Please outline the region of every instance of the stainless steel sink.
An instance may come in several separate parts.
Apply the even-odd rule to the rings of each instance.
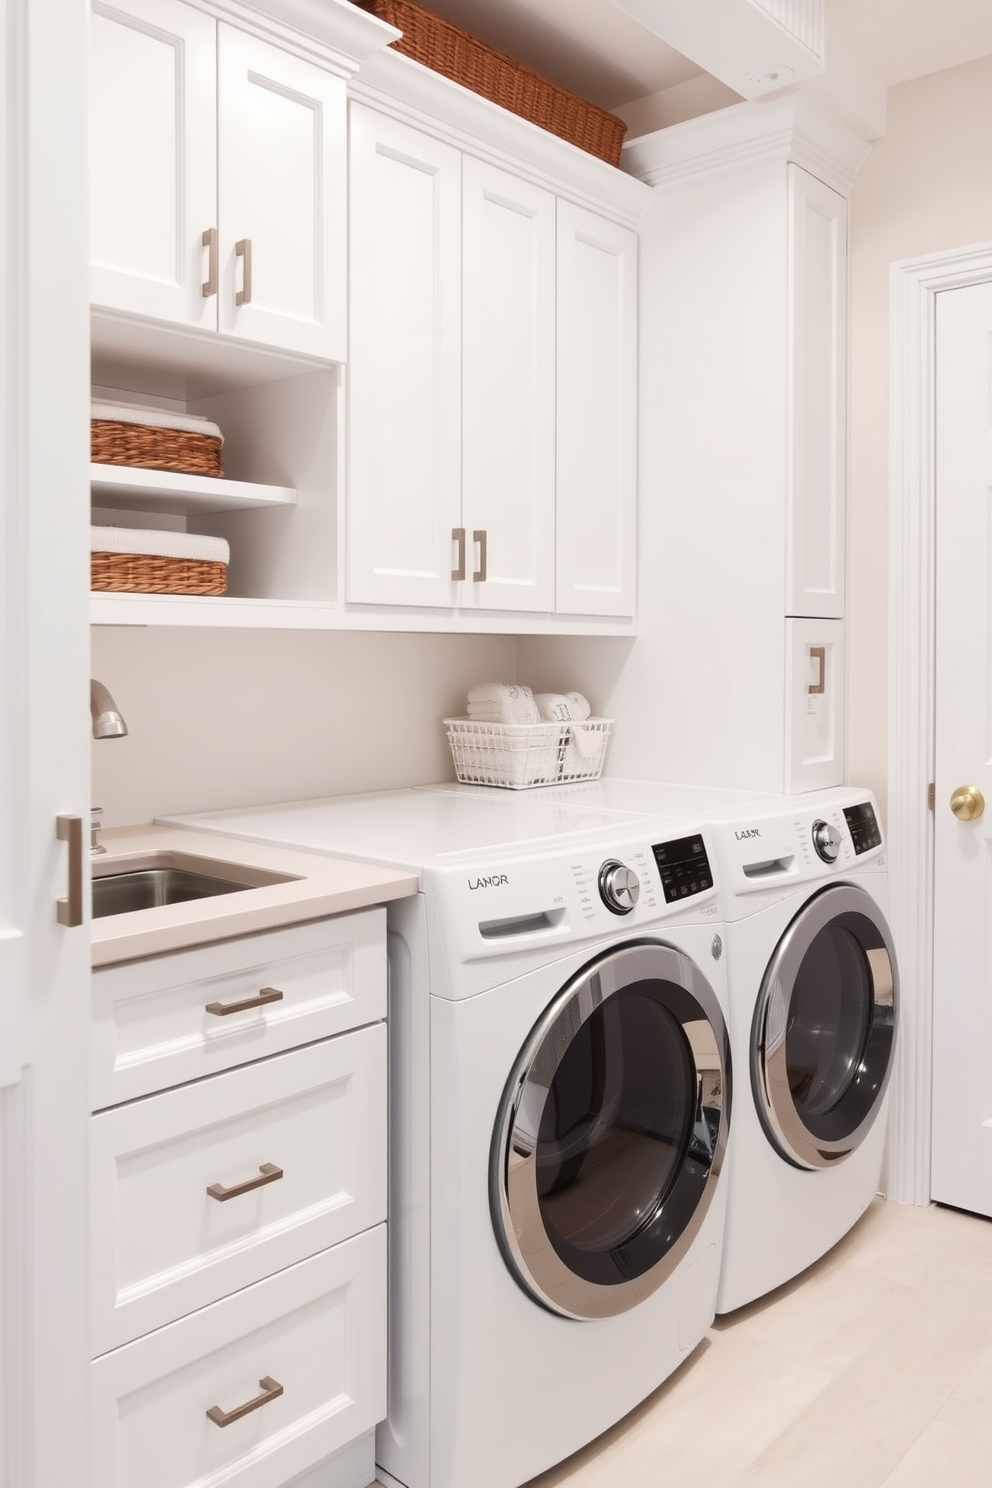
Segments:
[[[128,863],[94,874],[92,881],[92,917],[96,918],[171,905],[291,881],[290,876],[176,852],[149,853]]]

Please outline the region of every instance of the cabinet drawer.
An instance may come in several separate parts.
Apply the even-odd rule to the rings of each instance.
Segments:
[[[92,980],[91,1104],[94,1111],[384,1018],[386,987],[385,910],[377,909],[95,970]],[[241,1010],[222,1011],[240,1003],[249,1004]]]
[[[91,1117],[91,1266],[92,1352],[98,1355],[383,1221],[386,1211],[386,1026],[382,1023]],[[258,1185],[225,1197],[225,1190],[253,1183]]]
[[[110,1488],[277,1488],[372,1427],[385,1413],[385,1225],[381,1225],[96,1360],[91,1365],[92,1442],[90,1483]],[[224,1427],[207,1414],[216,1407],[227,1413],[265,1394],[273,1397]],[[281,1395],[260,1382],[269,1380],[282,1387]]]

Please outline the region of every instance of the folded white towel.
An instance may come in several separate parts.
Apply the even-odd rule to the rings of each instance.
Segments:
[[[515,724],[533,724],[541,721],[531,688],[522,684],[488,683],[471,688],[468,695],[468,716],[476,721]]]
[[[150,555],[182,559],[228,563],[230,555],[229,543],[221,538],[177,531],[91,526],[91,551]]]
[[[573,720],[585,720],[591,716],[591,707],[587,699],[580,692],[572,691],[565,694],[571,709],[571,716]]]
[[[137,424],[205,435],[224,440],[219,426],[204,417],[142,405],[116,401],[91,399],[91,419]]]
[[[572,723],[570,730],[570,746],[574,746],[576,753],[583,758],[594,758],[604,746],[604,734],[602,729],[597,727],[586,727],[581,723]]]
[[[570,700],[564,695],[553,693],[540,693],[534,695],[534,701],[542,719],[559,722],[566,723],[578,715],[574,714]]]

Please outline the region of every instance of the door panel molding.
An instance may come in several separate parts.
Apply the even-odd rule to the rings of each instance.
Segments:
[[[892,264],[890,271],[890,419],[888,673],[888,824],[891,928],[899,951],[903,988],[902,1017],[896,1055],[883,1190],[889,1199],[922,1205],[930,1202],[932,1010],[933,990],[933,815],[927,808],[928,784],[934,779],[935,527],[934,397],[935,297],[940,291],[992,280],[992,244],[984,243]]]

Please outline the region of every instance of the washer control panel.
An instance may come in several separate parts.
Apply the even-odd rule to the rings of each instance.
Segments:
[[[839,855],[843,836],[837,827],[821,819],[817,819],[812,825],[812,838],[814,849],[821,860],[829,864],[835,863]]]
[[[652,850],[659,870],[666,902],[671,903],[711,890],[713,886],[713,876],[703,838],[699,833],[688,837],[668,841],[654,845]]]
[[[602,865],[599,872],[598,883],[600,895],[607,908],[616,915],[628,915],[635,906],[640,896],[640,881],[636,872],[618,859],[608,859]]]
[[[881,833],[871,802],[864,802],[844,809],[844,816],[850,832],[855,854],[860,855],[881,845]]]

